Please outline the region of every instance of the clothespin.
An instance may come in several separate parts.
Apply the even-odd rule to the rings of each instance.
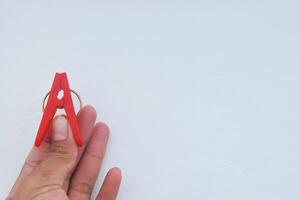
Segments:
[[[66,117],[70,125],[75,140],[78,146],[82,146],[83,144],[75,112],[72,99],[71,92],[72,90],[70,89],[66,73],[56,73],[49,95],[47,103],[44,109],[44,112],[40,124],[35,141],[35,146],[39,147],[41,144],[46,134],[50,127],[52,121],[57,109],[65,109]],[[61,90],[63,91],[63,95],[60,99],[58,96]],[[45,98],[46,99],[47,95]]]

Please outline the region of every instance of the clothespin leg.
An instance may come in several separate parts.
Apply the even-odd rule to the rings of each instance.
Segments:
[[[83,142],[80,134],[80,130],[78,124],[77,119],[73,106],[66,106],[65,109],[66,114],[69,121],[70,127],[71,127],[74,138],[77,144],[77,145],[81,147],[83,144]]]
[[[39,147],[41,144],[45,136],[49,129],[49,127],[56,112],[56,109],[55,105],[47,104],[47,105],[44,112],[43,116],[40,123],[40,127],[39,127],[35,142],[35,146]]]

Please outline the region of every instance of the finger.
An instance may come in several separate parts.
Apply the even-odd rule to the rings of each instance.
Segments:
[[[71,171],[71,175],[72,174],[76,167],[91,137],[94,126],[96,120],[96,116],[97,114],[95,110],[92,106],[85,106],[84,109],[81,110],[78,116],[79,126],[81,134],[83,138],[83,145],[82,147],[78,149],[78,155],[74,167]],[[64,184],[63,188],[67,193],[67,191],[69,187],[69,180],[68,178]]]
[[[115,200],[117,196],[121,182],[121,170],[118,168],[112,168],[108,173],[105,178],[104,182],[97,196],[96,200]]]
[[[68,194],[70,199],[75,200],[79,199],[82,200],[89,200],[100,169],[104,156],[109,134],[109,130],[106,124],[102,123],[96,123],[91,139],[73,175],[70,185]]]
[[[66,118],[62,116],[57,116],[53,121],[52,142],[47,157],[42,161],[40,165],[37,166],[31,175],[31,178],[41,187],[46,184],[52,184],[60,186],[63,186],[65,180],[70,177],[70,173],[74,166],[77,158],[78,152],[77,146],[74,140],[71,128],[69,126],[68,122]]]
[[[78,121],[81,134],[83,138],[83,147],[79,148],[78,155],[76,162],[78,163],[91,137],[94,126],[96,119],[97,114],[95,110],[92,106],[86,106],[79,112],[78,117]]]
[[[51,140],[51,134],[46,134],[47,137],[44,139],[40,147],[38,148],[34,146],[27,157],[20,173],[12,189],[9,194],[9,197],[13,197],[16,191],[19,187],[33,171],[47,156],[50,148]],[[95,109],[91,106],[85,106],[79,112],[77,117],[79,125],[81,135],[82,135],[84,143],[83,148],[79,148],[79,155],[77,159],[78,160],[83,151],[85,146],[88,142],[96,119],[96,113]],[[50,129],[50,132],[52,132],[52,129]]]

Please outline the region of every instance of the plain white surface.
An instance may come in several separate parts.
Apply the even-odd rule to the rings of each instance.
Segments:
[[[295,200],[300,198],[300,158],[299,154],[300,126],[300,94],[300,55],[299,1],[139,1],[135,0],[121,1],[6,1],[0,0],[0,50],[1,132],[0,153],[1,159],[0,182],[0,200],[7,195],[32,145],[42,112],[40,106],[43,96],[49,90],[55,71],[67,71],[72,88],[80,93],[85,103],[94,105],[98,111],[98,119],[107,122],[111,129],[111,136],[103,168],[96,189],[98,189],[104,174],[110,167],[119,166],[123,169],[123,181],[118,200],[179,200],[183,199],[196,200],[204,199],[217,200],[284,199]]]

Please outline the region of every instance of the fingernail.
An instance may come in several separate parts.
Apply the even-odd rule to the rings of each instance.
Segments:
[[[67,139],[68,135],[68,124],[67,119],[63,116],[56,116],[53,122],[53,128],[52,126],[53,134],[53,139],[54,141],[58,141]]]

